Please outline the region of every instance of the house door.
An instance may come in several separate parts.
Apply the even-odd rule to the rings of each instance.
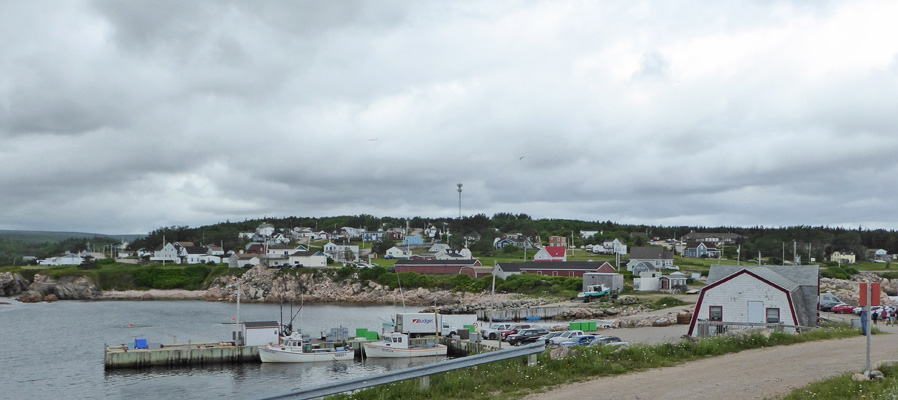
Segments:
[[[752,323],[764,323],[764,317],[763,302],[759,301],[748,301],[748,315],[747,322]]]

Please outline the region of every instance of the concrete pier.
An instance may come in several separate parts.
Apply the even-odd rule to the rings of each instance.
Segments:
[[[197,343],[191,344],[165,345],[157,349],[130,349],[126,346],[106,346],[104,361],[105,368],[109,369],[120,368],[143,368],[157,366],[197,366],[219,364],[260,363],[258,346],[243,346],[223,345],[219,343]]]

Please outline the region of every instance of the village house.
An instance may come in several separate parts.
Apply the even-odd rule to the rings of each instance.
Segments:
[[[817,323],[817,314],[819,298],[819,269],[817,265],[783,266],[750,266],[712,265],[709,271],[706,288],[702,288],[688,332],[689,336],[704,336],[721,332],[728,328],[711,327],[712,332],[699,332],[699,321],[739,324],[783,324],[786,332],[799,332],[801,327],[815,327]]]
[[[404,259],[409,257],[411,253],[394,246],[386,251],[385,256],[386,259]]]
[[[409,235],[404,238],[404,239],[402,243],[404,245],[423,245],[424,243],[423,239],[421,236],[417,235]]]
[[[648,247],[632,247],[630,253],[630,259],[627,265],[627,270],[637,273],[634,269],[638,264],[643,263],[650,264],[655,269],[674,269],[674,261],[673,252],[657,246],[650,246]]]
[[[332,242],[329,242],[324,245],[323,251],[327,256],[331,258],[336,262],[353,262],[359,259],[359,246],[346,243],[339,244],[339,245]]]
[[[830,259],[831,262],[836,262],[844,264],[856,264],[856,254],[849,252],[840,252],[836,251],[831,254]]]
[[[534,256],[533,261],[548,262],[563,262],[567,261],[566,256],[566,247],[552,247],[548,246],[540,249]]]
[[[537,248],[532,239],[527,237],[519,233],[517,234],[508,234],[500,238],[498,237],[494,239],[493,244],[494,248],[502,250],[505,246],[512,245],[520,249],[527,250],[531,250]]]
[[[615,239],[611,241],[606,241],[601,244],[594,245],[592,248],[592,252],[596,254],[621,254],[619,255],[627,254],[627,245],[623,242],[618,239]]]
[[[550,236],[548,240],[548,246],[551,247],[567,247],[567,238],[563,236]]]
[[[597,230],[581,230],[580,233],[582,239],[587,240],[592,238],[597,234],[600,232]]]
[[[702,233],[693,231],[679,238],[681,242],[702,242],[714,244],[728,244],[735,243],[743,237],[741,235],[732,233]]]
[[[660,285],[659,291],[675,294],[685,293],[687,289],[687,276],[681,272],[674,272],[666,276],[659,277]]]
[[[38,265],[55,266],[76,265],[80,265],[83,263],[84,259],[80,256],[76,254],[67,253],[61,256],[59,256],[37,261]]]
[[[319,251],[314,252],[302,250],[294,252],[288,256],[287,263],[292,266],[311,267],[327,267],[327,256],[323,253]]]
[[[229,268],[247,268],[259,265],[261,262],[260,256],[258,254],[246,253],[234,253],[230,255],[229,260]]]
[[[623,291],[624,285],[624,278],[622,274],[617,273],[613,266],[606,262],[605,262],[594,272],[587,272],[583,274],[583,287],[582,291],[586,291],[589,286],[596,285],[601,285],[606,288],[609,288],[620,293]]]
[[[687,247],[683,253],[683,257],[692,258],[717,258],[720,256],[720,252],[715,246],[708,244],[704,242],[699,242],[698,244],[692,247]]]

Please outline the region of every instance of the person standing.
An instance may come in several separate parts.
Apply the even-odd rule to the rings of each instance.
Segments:
[[[875,311],[871,311],[872,315],[871,314],[872,323],[875,325],[877,325],[877,320],[878,322],[880,312],[877,310]]]

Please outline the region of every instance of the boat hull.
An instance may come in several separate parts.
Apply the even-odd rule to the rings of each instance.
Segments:
[[[379,344],[365,343],[363,345],[366,357],[373,358],[395,358],[418,357],[447,355],[448,347],[444,345],[438,344],[431,347],[424,347],[402,348],[392,347]]]
[[[259,355],[262,362],[298,363],[315,362],[338,361],[352,361],[354,358],[354,352],[349,350],[333,351],[314,351],[310,352],[292,351],[288,349],[259,347]]]

